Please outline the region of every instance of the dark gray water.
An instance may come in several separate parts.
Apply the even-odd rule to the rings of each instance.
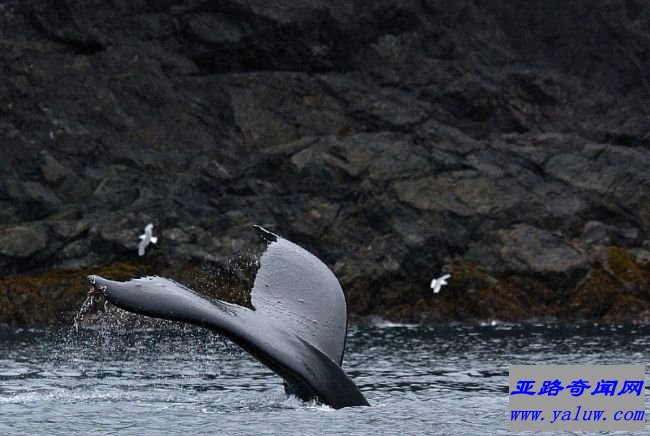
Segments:
[[[246,354],[219,337],[199,329],[181,327],[161,329],[82,329],[77,333],[62,331],[0,330],[0,434],[283,434],[507,434],[508,422],[507,374],[509,364],[627,363],[642,364],[650,363],[650,328],[597,326],[581,327],[512,326],[477,327],[412,327],[402,326],[352,327],[349,332],[344,366],[373,406],[336,410],[286,397],[279,379]]]

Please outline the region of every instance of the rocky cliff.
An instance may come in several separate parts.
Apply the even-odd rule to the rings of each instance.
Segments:
[[[223,265],[234,255],[244,256],[259,245],[249,225],[260,224],[310,249],[327,263],[342,281],[352,313],[418,321],[543,318],[642,321],[650,318],[650,3],[641,0],[563,1],[324,1],[196,0],[192,1],[6,0],[0,6],[0,272],[1,323],[22,323],[15,309],[29,288],[46,302],[58,284],[78,296],[84,289],[80,268],[122,264],[156,273],[175,263]],[[143,260],[136,256],[137,236],[149,221],[161,240]],[[428,287],[430,279],[444,271],[452,273],[451,285],[434,297]],[[51,272],[69,271],[66,279],[52,282]],[[79,274],[79,286],[69,279]]]

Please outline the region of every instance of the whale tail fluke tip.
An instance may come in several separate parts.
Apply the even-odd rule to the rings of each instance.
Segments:
[[[253,227],[257,232],[260,237],[261,238],[268,243],[275,242],[277,241],[278,237],[277,235],[269,231],[258,225],[254,225]]]

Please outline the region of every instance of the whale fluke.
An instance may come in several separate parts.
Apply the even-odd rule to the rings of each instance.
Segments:
[[[332,272],[316,257],[299,246],[256,225],[257,233],[267,242],[267,248],[261,257],[260,264],[251,293],[252,309],[218,300],[208,300],[189,288],[172,280],[156,276],[134,279],[124,282],[113,281],[92,275],[87,278],[96,292],[103,294],[109,302],[125,310],[157,318],[185,322],[210,329],[227,337],[252,355],[284,379],[289,391],[304,400],[315,399],[334,408],[369,405],[357,387],[341,368],[347,325],[346,303],[340,284]]]

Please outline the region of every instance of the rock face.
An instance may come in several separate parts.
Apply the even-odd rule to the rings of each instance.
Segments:
[[[250,224],[261,224],[312,250],[333,268],[347,293],[351,311],[360,315],[379,313],[411,320],[487,318],[515,319],[533,316],[635,320],[650,318],[650,4],[642,0],[587,2],[531,1],[341,1],[265,2],[253,0],[134,1],[130,2],[6,0],[1,6],[0,136],[0,269],[18,274],[135,259],[138,233],[151,221],[161,239],[153,252],[168,261],[191,257],[219,262],[257,245]],[[453,273],[447,296],[433,297],[427,284],[444,270]],[[623,299],[603,298],[596,311],[586,308],[602,289]],[[639,274],[616,274],[610,264],[618,262]]]

